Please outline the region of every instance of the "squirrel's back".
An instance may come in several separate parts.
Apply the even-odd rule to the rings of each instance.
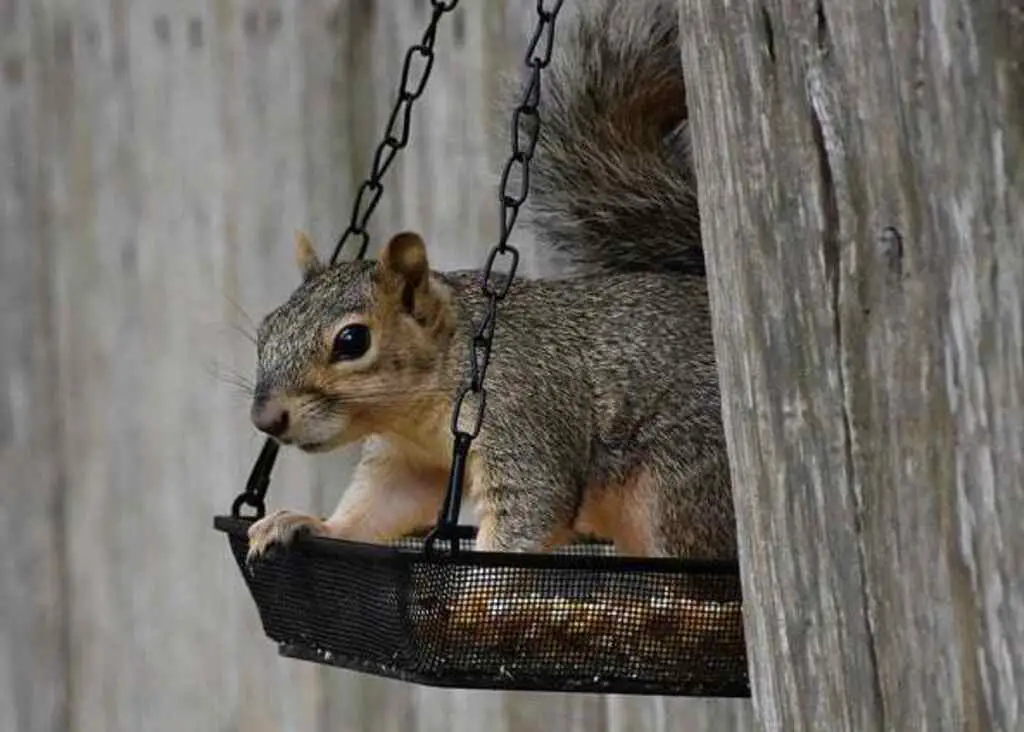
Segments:
[[[541,129],[530,172],[531,185],[525,218],[539,244],[560,253],[584,272],[704,272],[696,189],[689,146],[686,95],[678,43],[677,5],[671,0],[580,0],[566,5],[556,25],[553,56],[543,78],[540,107]]]

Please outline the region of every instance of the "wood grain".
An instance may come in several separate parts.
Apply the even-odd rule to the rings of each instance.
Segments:
[[[64,495],[66,472],[60,455],[61,425],[55,396],[58,380],[55,364],[53,314],[49,296],[54,231],[49,225],[45,194],[50,174],[39,154],[44,150],[40,111],[44,89],[38,84],[37,39],[32,36],[32,3],[17,1],[0,6],[0,579],[0,730],[57,730],[66,728],[69,690],[67,672],[69,651],[66,570],[63,533],[66,514]]]
[[[702,212],[712,284],[712,301],[740,533],[747,631],[757,719],[764,730],[1020,730],[1024,724],[1024,346],[1024,239],[1021,234],[1024,205],[1024,55],[1019,42],[1024,16],[1020,3],[962,1],[850,3],[841,0],[710,3],[680,0]]]

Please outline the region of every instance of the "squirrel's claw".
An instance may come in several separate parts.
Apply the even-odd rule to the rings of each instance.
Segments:
[[[251,568],[253,564],[276,546],[287,548],[301,533],[316,534],[322,533],[323,521],[318,518],[284,509],[279,510],[253,523],[248,530],[249,547],[246,559],[247,565]]]

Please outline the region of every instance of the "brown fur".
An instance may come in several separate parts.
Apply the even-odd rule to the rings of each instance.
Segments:
[[[637,556],[652,556],[665,553],[664,547],[659,546],[656,528],[657,522],[658,482],[646,468],[642,468],[619,485],[593,487],[586,492],[575,521],[574,529],[581,534],[603,537],[612,540],[621,553]]]

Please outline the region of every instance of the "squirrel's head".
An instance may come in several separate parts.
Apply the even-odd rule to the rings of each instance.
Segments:
[[[372,434],[388,433],[397,424],[408,424],[420,410],[435,404],[441,396],[442,357],[455,325],[448,288],[430,273],[424,242],[416,233],[401,233],[391,239],[376,262],[360,261],[322,265],[306,235],[296,234],[296,258],[304,280],[287,301],[262,320],[257,333],[258,366],[251,415],[254,426],[285,444],[293,444],[308,452],[323,452]]]

